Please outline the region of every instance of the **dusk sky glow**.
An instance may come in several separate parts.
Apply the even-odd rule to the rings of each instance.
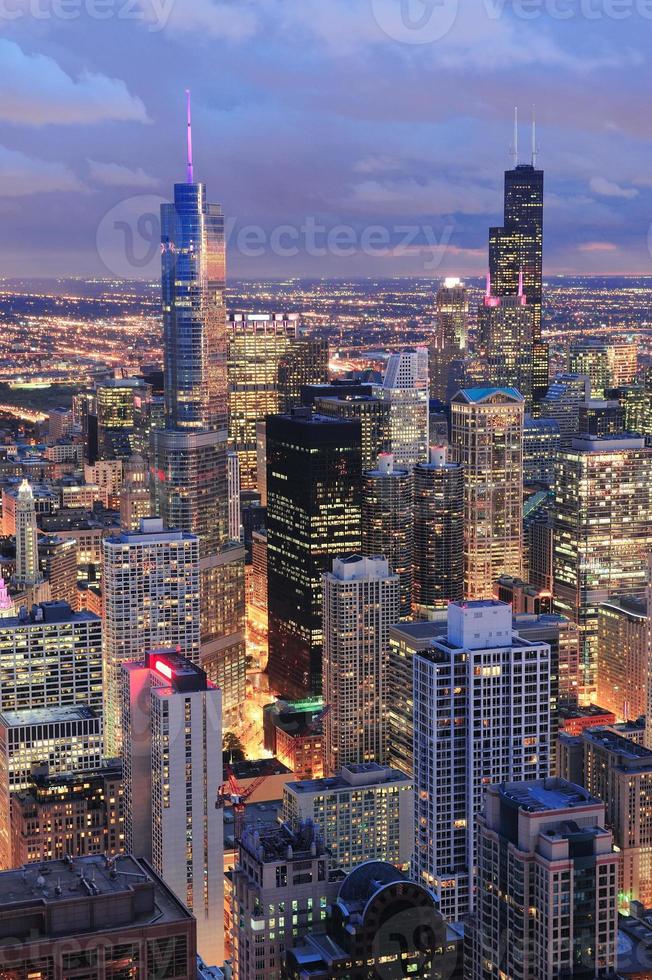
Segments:
[[[544,273],[652,274],[649,234],[652,206],[649,40],[652,33],[652,2],[645,0],[221,0],[0,0],[0,67],[4,84],[0,112],[0,241],[3,276],[106,275],[156,276],[157,205],[185,175],[185,88],[192,90],[195,177],[206,182],[210,200],[221,202],[230,221],[229,275],[247,277],[484,274],[488,226],[501,223],[502,171],[509,166],[513,107],[519,105],[521,160],[529,162],[529,115],[536,104],[538,163],[545,171]]]

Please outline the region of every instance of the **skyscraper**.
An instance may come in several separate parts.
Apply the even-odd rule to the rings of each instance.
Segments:
[[[330,775],[338,772],[344,765],[371,762],[384,763],[386,752],[386,688],[389,646],[389,627],[399,619],[399,577],[390,572],[387,560],[381,557],[363,558],[357,555],[334,560],[332,571],[323,575],[323,661],[324,697],[329,709],[325,717],[325,768]]]
[[[42,581],[39,563],[35,501],[31,486],[25,478],[19,488],[15,508],[16,567],[15,584],[19,587],[28,588],[37,584]]]
[[[321,693],[322,683],[322,575],[339,555],[359,552],[361,541],[361,423],[311,414],[309,409],[298,409],[291,415],[270,416],[267,421],[268,558],[269,676],[272,689],[283,694],[300,697],[308,693]]]
[[[468,345],[468,292],[463,283],[457,278],[447,278],[437,291],[435,305],[435,320],[434,331],[429,347],[430,396],[441,401],[449,401],[451,395],[460,386],[461,364]]]
[[[629,594],[644,597],[646,587],[646,560],[652,546],[652,449],[646,447],[644,439],[632,436],[606,437],[583,436],[572,440],[571,447],[559,450],[553,512],[553,588],[557,610],[577,622],[581,633],[581,696],[589,700],[596,692],[598,608],[602,602]]]
[[[493,596],[493,584],[503,573],[522,578],[523,546],[523,442],[524,397],[515,389],[486,387],[460,390],[452,401],[452,441],[454,457],[464,467],[465,594],[469,599]]]
[[[152,510],[149,476],[146,463],[142,456],[134,453],[124,464],[124,478],[120,493],[120,520],[123,530],[134,531],[138,529],[141,519],[150,515]]]
[[[414,653],[414,744],[415,848],[413,877],[433,890],[443,916],[456,922],[472,907],[472,878],[476,855],[476,817],[481,811],[487,786],[497,781],[537,779],[549,775],[551,760],[550,677],[550,646],[544,642],[529,642],[513,634],[511,607],[494,599],[449,604],[447,637],[431,640],[429,648]]]
[[[469,928],[467,975],[479,980],[505,976],[549,980],[561,977],[616,977],[617,930],[617,877],[618,855],[613,852],[613,835],[604,828],[604,805],[597,797],[575,785],[559,779],[544,779],[531,782],[510,781],[488,788],[485,812],[479,819],[479,855],[477,875],[477,907]]]
[[[223,814],[215,805],[222,781],[222,737],[221,694],[201,669],[173,650],[153,650],[141,660],[123,665],[121,676],[121,714],[123,734],[125,840],[127,852],[142,855],[197,919],[197,950],[207,963],[223,963],[224,890]]]
[[[402,620],[411,616],[412,604],[414,523],[414,494],[412,473],[405,469],[395,468],[392,454],[379,454],[377,462],[377,468],[364,472],[362,498],[362,554],[367,557],[383,556],[387,559],[390,570],[399,576],[400,598],[399,615]]]
[[[225,716],[236,722],[244,691],[246,666],[244,646],[244,548],[228,546],[227,494],[227,352],[224,220],[221,206],[208,202],[204,183],[194,181],[189,104],[187,182],[174,184],[174,202],[161,206],[162,277],[165,389],[165,429],[152,430],[152,491],[157,510],[166,527],[194,534],[199,538],[201,568],[202,664],[210,678],[223,689]]]
[[[105,629],[104,659],[105,710],[107,747],[109,755],[116,755],[120,744],[119,707],[119,689],[122,664],[140,658],[151,649],[176,647],[191,660],[198,663],[200,656],[200,580],[199,543],[196,536],[177,530],[165,530],[160,518],[141,519],[140,532],[124,532],[103,542],[103,596]]]
[[[235,313],[228,318],[228,366],[229,438],[231,447],[238,455],[241,472],[241,485],[243,490],[261,489],[257,486],[257,457],[256,422],[280,411],[279,365],[284,355],[288,354],[297,338],[298,314],[253,314]]]
[[[414,470],[414,564],[413,607],[416,618],[428,619],[435,611],[445,608],[448,602],[461,600],[464,595],[464,492],[463,467],[458,463],[448,462],[446,448],[430,447],[429,462],[419,463]]]
[[[533,122],[531,163],[525,164],[519,163],[516,118],[513,149],[514,167],[504,172],[504,218],[502,227],[491,227],[489,234],[489,269],[493,295],[497,297],[513,296],[519,294],[519,281],[528,303],[533,308],[532,361],[533,394],[535,400],[545,395],[548,385],[548,348],[541,340],[543,224],[543,206],[544,174],[536,165],[536,148]]]
[[[382,386],[376,386],[374,390],[376,397],[388,402],[390,407],[390,423],[389,450],[394,456],[397,465],[411,470],[417,463],[427,459],[429,434],[429,405],[428,350],[424,347],[390,354]]]
[[[533,390],[533,352],[534,306],[528,306],[520,281],[518,295],[494,296],[491,292],[491,284],[488,280],[486,295],[478,309],[479,339],[488,382],[498,386],[510,386],[516,388],[524,397],[527,407],[531,407]]]
[[[278,371],[279,399],[279,412],[286,414],[301,404],[301,390],[305,385],[325,383],[328,381],[328,364],[329,350],[327,341],[314,337],[300,335],[290,349],[280,360]]]

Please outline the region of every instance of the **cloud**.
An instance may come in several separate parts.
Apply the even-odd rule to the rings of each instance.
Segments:
[[[186,34],[195,34],[212,39],[219,39],[236,42],[246,40],[259,32],[261,26],[256,8],[256,3],[250,0],[182,0],[137,0],[139,8],[152,33],[165,30],[177,37]]]
[[[0,145],[0,196],[11,197],[18,197],[47,192],[82,192],[86,189],[73,172],[60,163],[30,157],[18,151]]]
[[[117,163],[107,163],[88,159],[90,177],[102,185],[115,186],[149,188],[158,186],[160,182],[158,178],[148,174],[140,167],[133,169]]]
[[[639,193],[636,188],[625,188],[614,182],[602,177],[599,176],[590,178],[589,185],[594,193],[605,197],[609,197],[630,199],[636,197]]]
[[[142,100],[130,94],[124,82],[102,74],[85,72],[75,79],[68,75],[54,59],[41,54],[27,54],[13,41],[0,38],[0,71],[3,81],[3,96],[0,102],[0,120],[29,125],[91,123],[109,120],[149,122]]]
[[[592,241],[583,243],[578,246],[578,250],[582,252],[606,252],[617,251],[618,247],[615,243],[604,241]]]

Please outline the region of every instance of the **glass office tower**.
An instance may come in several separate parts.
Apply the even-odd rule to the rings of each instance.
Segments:
[[[157,511],[167,526],[196,534],[200,539],[202,665],[211,680],[223,688],[225,725],[237,724],[238,710],[245,693],[244,603],[244,549],[228,541],[227,502],[227,336],[225,298],[225,258],[224,219],[221,206],[207,202],[205,185],[194,180],[189,138],[189,158],[186,182],[174,184],[174,202],[161,206],[162,273],[165,385],[165,428],[152,433],[152,488]]]

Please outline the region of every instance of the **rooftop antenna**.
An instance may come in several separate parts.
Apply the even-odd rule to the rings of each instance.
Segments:
[[[532,166],[536,168],[536,161],[538,150],[536,143],[536,128],[535,107],[533,104],[532,109],[532,139],[531,158]]]
[[[514,112],[514,126],[513,143],[511,151],[515,168],[518,164],[518,107],[515,105]]]
[[[519,266],[518,289],[518,297],[520,298],[524,296],[523,289],[523,270],[522,265]]]
[[[191,184],[194,182],[193,173],[192,150],[192,133],[191,110],[191,104],[190,91],[188,88],[186,91],[187,115],[187,183]]]

